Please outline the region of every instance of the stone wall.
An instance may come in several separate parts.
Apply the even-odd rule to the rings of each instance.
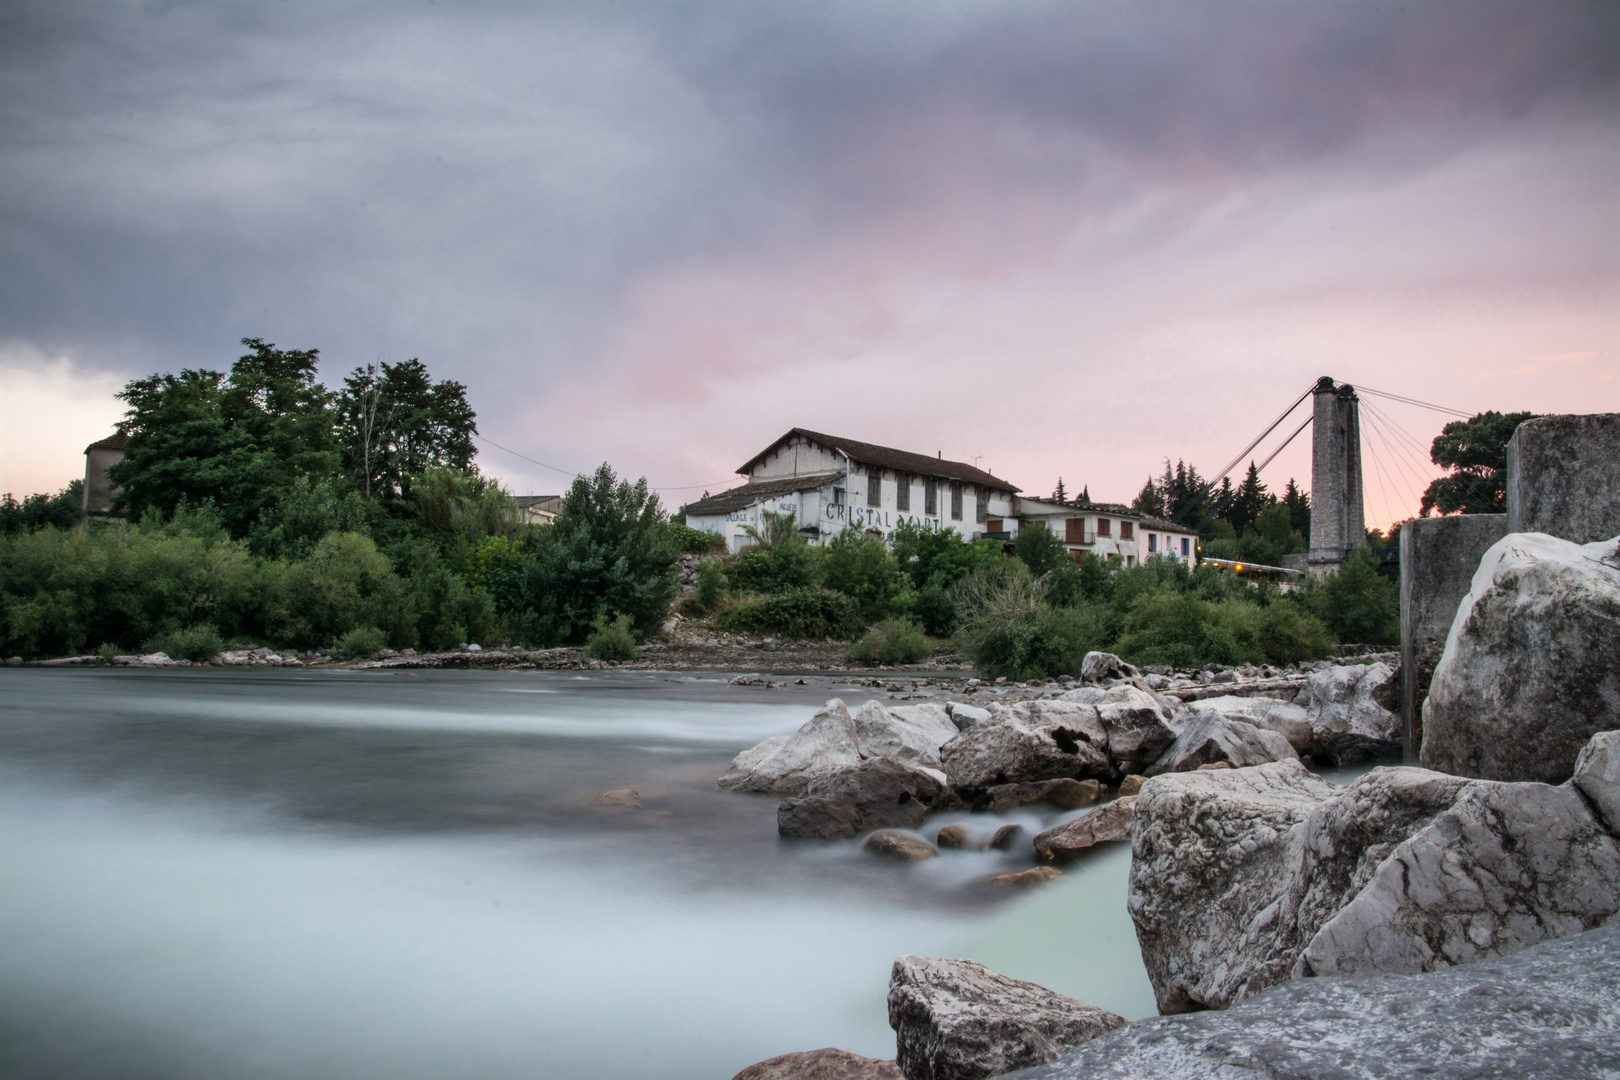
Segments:
[[[1402,741],[1406,759],[1415,761],[1421,742],[1421,707],[1461,601],[1469,593],[1471,581],[1484,553],[1508,531],[1506,515],[1456,515],[1413,519],[1402,527],[1400,536],[1402,659]]]
[[[1583,545],[1620,536],[1620,413],[1546,416],[1527,421],[1517,428],[1508,446],[1506,488],[1507,532],[1542,532]]]

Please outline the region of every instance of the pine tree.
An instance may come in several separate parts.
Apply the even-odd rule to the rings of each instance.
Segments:
[[[1083,489],[1078,501],[1083,504],[1090,504],[1089,487],[1087,484]]]
[[[1056,486],[1052,495],[1052,499],[1060,503],[1065,502],[1067,497],[1063,481],[1060,475],[1057,481]]]
[[[1246,476],[1237,489],[1229,509],[1225,515],[1240,536],[1256,521],[1260,513],[1275,501],[1267,492],[1265,485],[1260,481],[1257,468],[1251,460]]]
[[[1294,479],[1290,478],[1285,489],[1283,503],[1287,508],[1292,529],[1308,539],[1310,532],[1310,496],[1299,489]]]
[[[1147,516],[1161,518],[1166,516],[1164,493],[1152,477],[1150,476],[1132,503],[1132,507],[1135,512]]]

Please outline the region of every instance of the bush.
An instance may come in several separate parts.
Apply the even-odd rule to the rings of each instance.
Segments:
[[[109,661],[122,653],[117,643],[105,642],[97,648],[97,655],[103,660]]]
[[[1021,561],[1009,560],[977,567],[958,584],[958,613],[963,625],[957,636],[957,645],[983,676],[1025,679],[1078,673],[1085,653],[1107,645],[1106,621],[1099,609],[1090,605],[1059,608],[1045,602],[1047,581],[1037,580]]]
[[[670,534],[680,552],[684,554],[702,555],[723,550],[726,542],[720,535],[689,527],[683,523],[672,521],[669,525]]]
[[[818,588],[822,582],[822,549],[813,548],[795,533],[770,546],[758,545],[745,550],[736,561],[729,576],[733,587],[746,591],[772,593],[793,589]]]
[[[1315,613],[1341,641],[1368,644],[1396,644],[1399,640],[1399,600],[1397,587],[1379,574],[1372,556],[1363,548],[1357,548],[1337,573],[1330,575],[1316,590],[1310,601]]]
[[[823,547],[824,586],[854,598],[865,618],[889,614],[906,591],[908,583],[883,538],[850,525],[838,533]]]
[[[698,592],[696,599],[704,610],[709,610],[718,605],[723,598],[727,583],[725,575],[718,559],[707,559],[700,564],[697,575]]]
[[[937,578],[917,593],[912,605],[912,616],[919,621],[926,632],[937,637],[949,637],[957,631],[957,609],[954,589],[945,586]]]
[[[602,661],[623,661],[634,659],[636,640],[632,632],[632,619],[627,615],[618,615],[610,625],[604,616],[598,616],[594,623],[594,629],[583,648],[586,654]]]
[[[908,619],[888,619],[873,626],[850,650],[849,659],[861,662],[896,665],[917,663],[932,652],[932,646],[926,639],[920,626]]]
[[[1167,589],[1159,589],[1139,595],[1124,618],[1121,633],[1112,650],[1131,663],[1169,666],[1186,669],[1196,668],[1208,663],[1233,664],[1264,659],[1257,638],[1258,609],[1252,604],[1236,602],[1212,603],[1193,593],[1180,593]]]
[[[186,660],[196,663],[206,662],[219,654],[224,648],[224,642],[215,628],[211,625],[201,624],[149,639],[143,647],[144,652],[163,652],[174,660]]]
[[[1278,599],[1262,610],[1257,629],[1258,644],[1268,660],[1277,665],[1331,657],[1336,654],[1337,644],[1328,628],[1318,619],[1291,602]]]
[[[335,641],[336,648],[343,657],[350,660],[359,660],[368,659],[383,650],[387,644],[387,639],[382,630],[372,626],[363,626],[350,630]]]
[[[861,625],[859,609],[854,600],[847,595],[823,589],[800,588],[749,599],[728,608],[717,617],[716,625],[721,629],[733,632],[766,633],[801,639],[837,638],[849,639],[859,632]]]

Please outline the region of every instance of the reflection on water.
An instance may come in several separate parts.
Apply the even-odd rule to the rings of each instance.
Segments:
[[[1132,1017],[1154,1011],[1123,902],[1128,851],[1112,849],[1037,894],[1010,896],[981,878],[1029,861],[1027,853],[951,853],[915,867],[880,864],[849,844],[785,844],[774,834],[775,799],[716,793],[713,778],[738,749],[798,726],[829,693],[826,683],[774,692],[727,687],[718,679],[635,673],[1,671],[0,685],[0,1070],[6,1075],[96,1077],[726,1077],[754,1059],[827,1044],[892,1057],[883,1001],[890,961],[903,952],[966,956]],[[1066,815],[1015,814],[1033,832]],[[960,816],[987,835],[995,818]]]

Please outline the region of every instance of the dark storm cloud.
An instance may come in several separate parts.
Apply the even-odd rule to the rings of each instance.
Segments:
[[[481,413],[497,420],[544,401],[555,382],[589,380],[636,284],[667,267],[713,259],[790,260],[832,237],[881,233],[895,219],[968,217],[994,234],[1021,212],[1020,193],[1101,209],[1146,190],[1212,191],[1327,161],[1385,179],[1430,168],[1511,128],[1613,121],[1620,84],[1620,4],[1168,4],[138,5],[48,3],[0,8],[0,337],[131,374],[177,365],[226,365],[244,333],[324,350],[333,368],[412,355],[471,385]]]

